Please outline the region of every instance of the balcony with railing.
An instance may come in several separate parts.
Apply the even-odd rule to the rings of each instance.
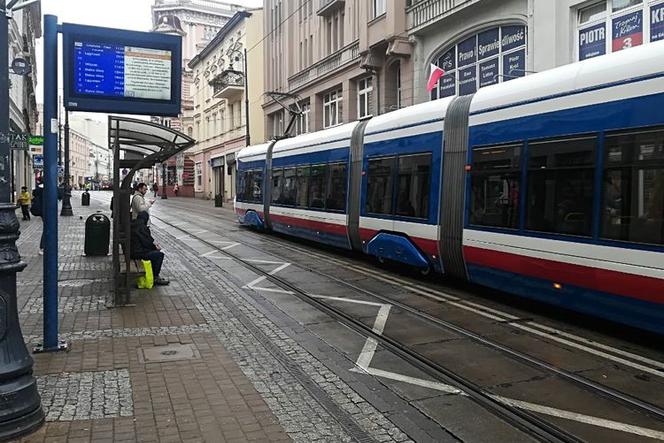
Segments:
[[[222,98],[233,101],[240,99],[244,91],[244,75],[241,71],[229,70],[224,70],[210,81],[210,83],[213,87],[213,98]]]
[[[292,91],[302,86],[326,75],[354,61],[359,60],[360,56],[359,51],[359,42],[356,41],[316,63],[308,68],[294,75],[289,78],[289,89]]]
[[[345,0],[319,0],[319,7],[317,11],[317,15],[322,16],[327,16],[331,14],[337,10],[343,8],[345,5]]]
[[[406,9],[408,29],[411,31],[415,31],[425,27],[450,14],[458,11],[481,0],[409,0],[408,5]]]

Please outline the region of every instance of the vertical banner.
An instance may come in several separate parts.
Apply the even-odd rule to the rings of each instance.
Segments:
[[[478,56],[479,60],[483,60],[494,56],[498,54],[500,49],[500,45],[499,28],[495,28],[478,34]]]
[[[601,23],[591,27],[583,29],[579,31],[579,41],[578,45],[579,61],[606,54],[606,23]]]
[[[439,84],[439,98],[452,96],[456,94],[456,73],[450,73],[445,75],[440,79]]]
[[[651,6],[650,13],[650,38],[651,42],[652,42],[664,39],[664,3],[660,4]]]
[[[643,28],[642,11],[635,11],[635,12],[619,17],[613,19],[612,26],[613,30],[612,39],[612,48],[613,52],[641,45],[643,42]]]
[[[476,44],[476,36],[474,36],[458,44],[458,66],[461,67],[469,65],[474,63],[477,61]]]
[[[476,92],[477,88],[477,65],[473,65],[467,68],[459,69],[459,95],[467,95]]]
[[[525,71],[526,53],[525,49],[522,49],[503,56],[503,69],[504,81],[510,80],[514,77],[521,77],[525,75]]]
[[[479,88],[487,86],[498,83],[499,65],[499,59],[495,57],[495,59],[484,62],[479,65]]]

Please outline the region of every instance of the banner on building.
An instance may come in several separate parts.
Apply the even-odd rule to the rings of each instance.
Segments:
[[[503,56],[503,69],[504,81],[507,81],[515,77],[520,77],[525,75],[526,55],[525,49],[522,49]]]
[[[459,67],[467,66],[477,61],[476,46],[476,36],[474,36],[458,44],[458,59],[457,63]]]
[[[660,4],[651,6],[650,13],[651,18],[650,25],[650,37],[651,41],[656,41],[664,39],[664,3]]]
[[[643,28],[642,11],[637,11],[626,15],[619,17],[613,19],[612,49],[614,52],[641,45],[643,42]]]
[[[495,59],[484,62],[479,65],[479,82],[480,88],[486,86],[498,83],[499,67],[499,59],[495,57]]]
[[[495,28],[478,34],[478,54],[479,60],[487,59],[498,54],[500,50],[500,45],[499,28]]]
[[[606,54],[606,26],[604,22],[591,27],[583,29],[579,31],[579,60],[583,60]]]

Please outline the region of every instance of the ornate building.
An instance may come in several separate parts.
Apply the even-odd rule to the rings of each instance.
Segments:
[[[221,28],[238,11],[243,9],[241,6],[217,0],[155,0],[152,10],[153,32],[182,35],[182,112],[178,118],[157,118],[153,120],[193,136],[194,126],[193,116],[194,108],[191,87],[193,83],[192,71],[188,66],[189,62],[210,42]],[[194,163],[187,152],[177,157],[170,159],[168,165],[167,185],[172,186],[177,182],[180,187],[180,195],[193,196],[194,174]]]

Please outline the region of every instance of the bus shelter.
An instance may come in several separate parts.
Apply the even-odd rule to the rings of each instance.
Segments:
[[[195,140],[188,136],[171,128],[148,121],[125,117],[109,116],[108,132],[109,144],[113,150],[113,200],[112,211],[113,223],[112,244],[114,283],[114,306],[130,305],[130,293],[135,283],[131,270],[130,245],[131,214],[130,210],[133,178],[138,170],[150,168],[187,149],[195,144]]]

